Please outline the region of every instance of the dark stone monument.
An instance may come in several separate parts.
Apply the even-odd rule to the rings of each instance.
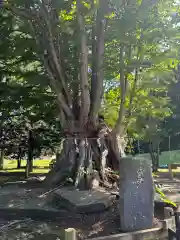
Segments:
[[[138,158],[127,157],[120,159],[120,191],[119,189],[120,197],[119,203],[120,211],[120,218],[121,230],[126,232],[135,231],[151,228],[153,227],[154,209],[154,192],[152,172],[151,164],[151,160],[147,160],[139,157]]]

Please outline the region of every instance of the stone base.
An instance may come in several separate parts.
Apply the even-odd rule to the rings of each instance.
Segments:
[[[115,199],[115,196],[113,196],[109,193],[103,190],[99,189],[94,190],[90,191],[84,190],[79,191],[79,190],[72,188],[68,187],[70,188],[63,188],[56,190],[54,194],[56,199],[56,202],[59,206],[67,208],[69,211],[79,213],[87,213],[100,212],[105,210],[113,204],[113,200]]]

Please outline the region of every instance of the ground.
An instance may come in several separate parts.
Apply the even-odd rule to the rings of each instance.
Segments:
[[[83,214],[70,214],[66,209],[56,209],[56,206],[52,207],[51,201],[52,193],[45,194],[45,189],[40,188],[37,183],[37,189],[34,185],[34,181],[26,183],[10,184],[1,187],[0,192],[0,239],[39,239],[53,239],[57,239],[61,237],[65,228],[72,227],[76,229],[80,238],[84,239],[85,236],[92,237],[98,235],[108,235],[114,233],[118,230],[119,218],[117,217],[116,204],[108,211],[101,214],[91,214],[87,215]],[[13,211],[16,216],[11,215]],[[9,221],[10,217],[12,221]]]
[[[43,177],[49,170],[49,166],[50,160],[34,160],[34,168],[33,172],[28,180],[24,180],[24,169],[16,170],[16,161],[6,161],[5,168],[4,170],[0,172],[0,239],[4,240],[29,239],[35,240],[48,239],[56,240],[62,238],[65,228],[75,228],[80,239],[102,236],[118,233],[119,231],[118,200],[113,205],[109,210],[99,214],[73,214],[62,208],[58,209],[56,204],[52,202],[53,192],[49,192],[44,188],[42,183]],[[177,196],[179,187],[180,179],[171,183],[166,177],[167,172],[162,172],[155,177],[158,182],[164,184],[166,193]],[[175,174],[180,178],[180,169]],[[23,165],[26,164],[24,160]]]
[[[10,160],[6,160],[4,170],[0,172],[0,186],[1,184],[0,193],[0,238],[3,239],[42,239],[57,239],[62,236],[65,228],[72,227],[76,229],[80,238],[84,239],[85,235],[91,237],[98,235],[106,235],[114,233],[118,230],[119,220],[117,217],[116,204],[109,211],[102,214],[85,215],[79,214],[74,215],[69,213],[65,210],[56,211],[56,205],[54,209],[51,203],[53,193],[47,193],[46,189],[42,188],[42,184],[39,180],[43,179],[44,174],[48,172],[50,160],[34,160],[34,169],[28,181],[25,181],[24,174],[25,169],[23,168],[19,170],[16,169],[16,161]],[[12,211],[15,212],[16,216],[12,216]],[[25,166],[25,161],[23,161],[21,166]],[[10,217],[12,221],[9,221]]]

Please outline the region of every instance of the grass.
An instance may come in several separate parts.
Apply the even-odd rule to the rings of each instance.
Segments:
[[[167,169],[158,169],[158,173],[159,172],[165,173],[170,171]],[[172,172],[176,173],[180,173],[180,168],[178,169],[172,169]]]
[[[46,159],[36,159],[34,160],[33,161],[33,173],[41,174],[46,173],[50,172],[49,171],[49,165],[51,161],[52,160]],[[0,172],[5,171],[10,173],[17,172],[23,172],[25,171],[26,161],[27,160],[22,160],[21,164],[22,168],[21,169],[17,169],[17,161],[15,160],[11,160],[5,159],[4,164],[4,169],[1,171]]]
[[[170,152],[168,151],[162,152],[162,154],[160,156],[160,165],[165,165],[171,163],[180,163],[180,150],[175,150]],[[41,174],[49,172],[49,165],[51,161],[50,159],[37,159],[33,160],[33,167],[34,165],[33,173],[38,174],[38,173]],[[24,168],[19,169],[15,168],[17,167],[17,161],[15,160],[11,160],[5,159],[4,164],[4,171],[11,173],[16,172],[25,172],[26,160],[22,160],[21,165]],[[139,155],[142,156],[146,158],[150,158],[150,155],[148,154],[143,154]],[[160,172],[168,172],[168,169],[159,169]],[[173,169],[173,172],[180,172],[180,169]],[[1,170],[0,172],[2,172]]]

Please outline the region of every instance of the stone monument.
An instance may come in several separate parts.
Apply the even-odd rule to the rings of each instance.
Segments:
[[[119,191],[120,199],[119,201],[121,230],[125,232],[136,231],[145,229],[152,228],[153,224],[154,210],[154,190],[152,172],[151,164],[151,160],[147,160],[139,157],[137,158],[129,157],[125,157],[120,160],[120,186]]]

